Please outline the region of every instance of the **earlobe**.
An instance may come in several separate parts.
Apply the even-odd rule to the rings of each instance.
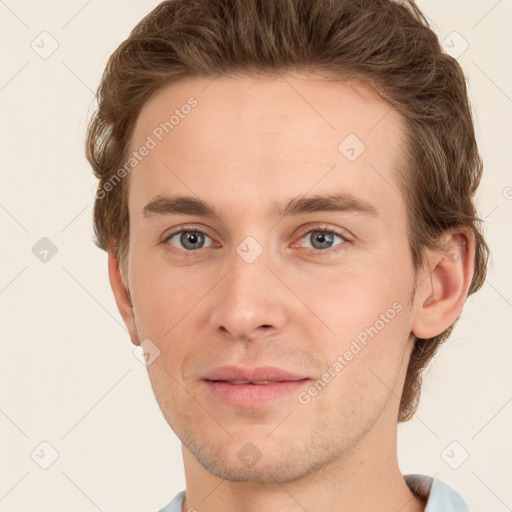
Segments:
[[[110,283],[116,302],[118,309],[129,332],[131,340],[134,345],[140,345],[140,341],[137,332],[134,321],[133,306],[129,292],[123,282],[119,266],[119,261],[115,252],[112,248],[109,248],[108,253],[108,270]]]
[[[420,278],[415,299],[415,315],[412,332],[417,338],[426,339],[439,335],[457,320],[465,303],[474,272],[475,242],[473,233],[468,229],[462,227],[445,233],[441,236],[439,249],[427,249],[427,256],[428,266]]]

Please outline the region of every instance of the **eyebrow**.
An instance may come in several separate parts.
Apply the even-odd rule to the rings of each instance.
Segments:
[[[273,219],[287,216],[295,216],[303,214],[321,212],[348,212],[359,213],[375,217],[378,217],[378,210],[371,204],[348,193],[324,194],[309,196],[300,196],[288,199],[285,203],[281,204],[274,201],[271,205],[270,214]],[[151,199],[142,210],[143,217],[155,215],[196,215],[204,217],[220,217],[215,210],[207,202],[192,196],[158,196]]]

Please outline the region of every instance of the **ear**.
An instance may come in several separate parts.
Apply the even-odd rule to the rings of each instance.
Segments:
[[[131,340],[134,345],[140,345],[140,341],[137,332],[134,319],[133,309],[129,292],[122,281],[118,258],[116,253],[113,248],[108,248],[108,268],[110,285],[113,291],[118,309],[122,317],[130,335]]]
[[[474,234],[469,228],[461,227],[443,232],[439,240],[440,249],[427,249],[427,264],[424,272],[420,274],[414,304],[414,320],[412,328],[412,332],[417,338],[426,339],[439,335],[457,320],[467,298],[474,272],[475,242]]]

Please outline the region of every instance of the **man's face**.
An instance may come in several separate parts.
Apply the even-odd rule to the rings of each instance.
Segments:
[[[398,113],[365,86],[298,74],[279,78],[244,78],[190,79],[163,88],[144,107],[136,124],[131,150],[146,146],[151,148],[129,176],[130,235],[128,277],[136,329],[134,338],[151,340],[161,353],[148,367],[151,383],[163,414],[184,445],[212,474],[234,481],[283,482],[303,476],[346,454],[360,452],[378,436],[392,444],[403,380],[412,344],[410,299],[413,286],[413,270],[407,236],[406,208],[394,173],[403,152],[403,123]],[[204,377],[223,364],[247,368],[274,366],[308,379],[288,386],[273,383],[277,396],[270,400],[269,390],[259,390],[260,402],[252,395],[254,387],[271,384],[213,384]],[[299,211],[277,215],[275,205],[284,207],[291,198],[340,195],[350,198],[339,211]],[[218,216],[177,212],[154,198],[188,196],[207,203]],[[167,132],[161,127],[176,110],[180,110]],[[191,96],[198,102],[191,108],[182,108]]]

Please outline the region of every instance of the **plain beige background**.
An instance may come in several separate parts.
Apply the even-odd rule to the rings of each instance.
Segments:
[[[185,487],[180,443],[163,418],[152,393],[145,368],[135,356],[108,283],[106,254],[93,246],[91,216],[95,181],[83,154],[86,120],[93,106],[93,95],[108,57],[139,20],[159,2],[151,0],[77,0],[59,1],[0,0],[0,27],[2,51],[0,71],[0,163],[4,185],[0,190],[0,222],[2,230],[0,261],[1,355],[0,360],[0,511],[156,511]],[[509,137],[512,132],[512,74],[509,53],[512,46],[512,2],[508,0],[449,1],[427,0],[418,2],[449,51],[455,53],[467,76],[485,172],[477,201],[493,256],[491,269],[483,289],[468,300],[453,336],[441,350],[426,377],[421,406],[414,420],[399,426],[399,458],[402,471],[435,475],[462,493],[473,512],[512,511],[511,467],[512,383],[511,360],[512,274],[511,270],[512,180]]]

